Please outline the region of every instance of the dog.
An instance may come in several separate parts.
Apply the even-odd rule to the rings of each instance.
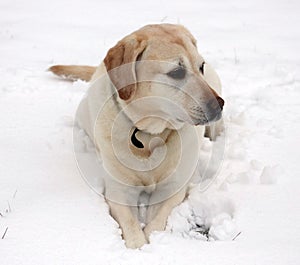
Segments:
[[[105,178],[105,195],[112,216],[120,225],[127,248],[139,248],[149,242],[149,236],[154,231],[164,231],[167,219],[173,208],[181,203],[187,194],[190,181],[195,172],[199,152],[205,133],[214,139],[221,129],[221,123],[224,100],[220,97],[221,85],[218,76],[198,52],[195,38],[184,26],[171,24],[155,24],[145,26],[125,37],[108,51],[102,63],[97,67],[88,66],[58,65],[52,66],[49,70],[55,74],[71,80],[81,79],[92,83],[86,96],[80,104],[77,115],[77,123],[88,135],[95,145],[103,161],[103,166],[108,174]],[[144,227],[141,226],[137,212],[140,206],[142,198],[146,198],[146,214]]]

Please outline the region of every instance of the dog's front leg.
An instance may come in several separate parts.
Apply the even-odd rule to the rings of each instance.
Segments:
[[[142,246],[147,243],[147,241],[138,221],[137,217],[135,216],[134,215],[130,206],[123,205],[115,203],[111,201],[107,201],[110,207],[111,214],[114,218],[119,224],[122,230],[123,236],[125,243],[128,248],[138,248]]]
[[[165,228],[167,221],[168,217],[173,209],[175,207],[181,203],[184,199],[186,194],[186,188],[182,188],[181,190],[171,197],[164,201],[160,203],[152,205],[149,205],[147,212],[147,219],[148,223],[144,229],[144,232],[147,239],[149,239],[150,234],[154,231],[163,231]]]

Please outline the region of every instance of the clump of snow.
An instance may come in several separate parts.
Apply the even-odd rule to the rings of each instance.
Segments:
[[[168,226],[167,230],[169,230],[173,233],[183,235],[181,236],[186,237],[203,240],[232,240],[237,233],[238,229],[234,219],[234,206],[231,200],[216,192],[208,192],[204,193],[195,187],[191,192],[187,200],[174,210],[168,220]]]
[[[234,220],[232,218],[229,214],[225,213],[221,213],[213,218],[212,221],[211,228],[210,226],[209,233],[210,239],[219,240],[233,240],[238,233],[238,230]]]
[[[260,183],[263,184],[273,184],[277,183],[278,176],[281,172],[280,168],[277,164],[276,166],[265,166],[262,171],[260,178]]]

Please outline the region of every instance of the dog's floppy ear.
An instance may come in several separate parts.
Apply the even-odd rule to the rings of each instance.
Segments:
[[[127,37],[120,41],[113,47],[109,50],[104,60],[105,65],[109,76],[112,82],[118,91],[119,97],[123,100],[128,100],[132,97],[135,92],[137,84],[136,71],[135,67],[135,63],[145,49],[147,44],[146,40],[139,40],[135,37]]]

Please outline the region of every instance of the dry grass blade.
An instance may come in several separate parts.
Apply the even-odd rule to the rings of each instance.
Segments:
[[[6,227],[4,234],[3,234],[1,239],[5,239],[4,238],[8,230],[8,227]]]
[[[233,241],[242,233],[240,232],[231,240]]]
[[[8,209],[6,209],[7,214],[9,212],[11,212],[11,207],[9,201],[7,201],[8,207]]]

